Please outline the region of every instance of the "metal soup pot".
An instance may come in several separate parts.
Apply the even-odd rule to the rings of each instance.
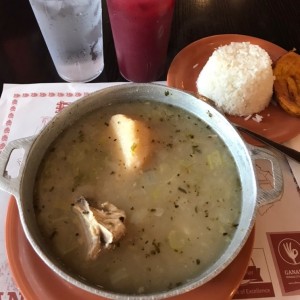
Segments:
[[[9,143],[0,156],[0,188],[15,196],[23,228],[26,236],[35,251],[51,269],[64,279],[80,288],[100,296],[113,299],[160,299],[181,294],[204,284],[224,270],[237,255],[245,243],[251,231],[255,221],[257,206],[277,200],[281,196],[283,188],[283,180],[279,164],[275,158],[270,152],[262,148],[248,148],[237,131],[226,119],[222,114],[208,104],[183,91],[155,84],[126,84],[115,86],[98,91],[83,98],[70,105],[52,119],[44,129],[37,136],[16,140]],[[242,187],[241,212],[239,224],[231,242],[219,258],[202,273],[183,285],[167,291],[149,294],[135,295],[127,295],[115,293],[89,283],[72,273],[58,261],[46,246],[38,228],[33,207],[33,192],[35,180],[41,161],[52,142],[68,127],[77,120],[83,118],[87,113],[108,105],[135,100],[145,100],[170,104],[180,108],[196,116],[206,123],[217,133],[227,146],[233,157],[237,166]],[[253,163],[256,159],[268,159],[272,164],[274,183],[274,189],[266,191],[258,189]],[[24,149],[24,154],[19,173],[18,178],[8,178],[6,169],[11,153],[15,149]]]

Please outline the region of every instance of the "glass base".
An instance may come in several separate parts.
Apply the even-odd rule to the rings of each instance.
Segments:
[[[93,80],[99,76],[103,71],[104,68],[103,68],[99,70],[100,71],[90,77],[89,77],[85,79],[74,79],[64,76],[63,75],[58,73],[58,74],[64,81],[72,83],[72,82],[76,82],[78,83],[83,82],[81,83],[89,82]]]
[[[153,82],[159,80],[163,73],[163,71],[159,73],[159,75],[154,77],[153,76],[151,80],[147,79],[146,80],[136,79],[132,80],[134,79],[129,79],[128,77],[123,74],[121,70],[119,70],[120,73],[122,77],[126,80],[130,82],[139,83],[148,83]]]

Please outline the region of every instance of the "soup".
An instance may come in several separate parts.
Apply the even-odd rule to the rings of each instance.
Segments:
[[[237,169],[233,159],[225,144],[209,126],[196,117],[176,107],[160,103],[143,101],[110,105],[95,111],[79,120],[62,133],[50,147],[41,164],[35,184],[34,195],[34,203],[37,221],[47,244],[55,255],[75,274],[93,284],[114,292],[132,294],[145,294],[168,290],[183,284],[207,269],[220,255],[231,241],[239,221],[241,205],[241,186]],[[121,237],[105,248],[97,250],[95,256],[89,256],[88,241],[80,218],[73,208],[82,200],[94,207],[102,207],[103,203],[109,203],[123,216],[118,218],[124,225],[125,229]],[[126,155],[126,142],[133,137],[125,132],[132,124],[137,126],[136,133],[141,144],[132,143],[129,150],[134,153],[140,145],[144,151],[138,150],[136,159],[132,161]],[[81,213],[90,213],[83,209]]]

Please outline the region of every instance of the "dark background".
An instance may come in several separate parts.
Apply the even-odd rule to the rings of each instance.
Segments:
[[[192,42],[207,36],[219,34],[231,33],[242,34],[258,37],[267,40],[288,50],[300,49],[300,0],[176,0],[176,4],[172,26],[168,55],[164,73],[160,80],[165,80],[168,67],[175,56],[179,51]],[[0,0],[0,94],[4,83],[19,83],[64,82],[57,74],[32,11],[28,0]],[[92,82],[125,81],[119,73],[115,53],[111,30],[105,0],[102,0],[105,67],[103,73]]]

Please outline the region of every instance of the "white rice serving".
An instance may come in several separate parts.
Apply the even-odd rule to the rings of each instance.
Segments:
[[[199,94],[207,97],[214,101],[218,108],[231,115],[246,116],[260,112],[267,107],[271,99],[273,91],[273,79],[272,62],[267,52],[259,46],[250,44],[249,42],[233,42],[229,45],[221,46],[214,51],[200,73],[196,83]]]

